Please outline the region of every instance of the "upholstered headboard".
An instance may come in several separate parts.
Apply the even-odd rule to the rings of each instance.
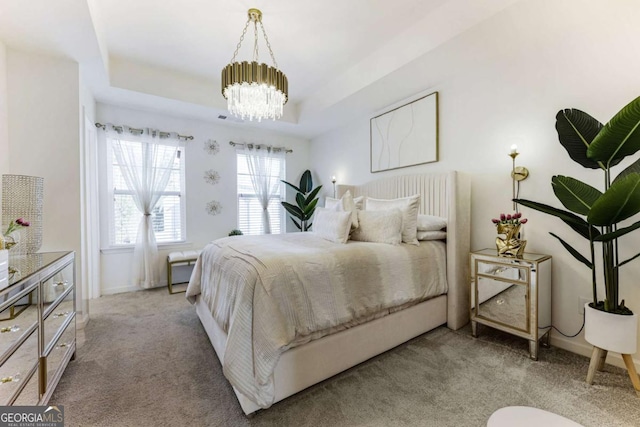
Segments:
[[[470,180],[458,171],[438,174],[419,174],[388,177],[357,186],[341,185],[336,186],[339,198],[349,189],[354,197],[365,196],[386,199],[410,196],[416,194],[421,194],[420,213],[440,216],[448,218],[447,233],[447,280],[448,284],[447,307],[447,326],[452,329],[458,329],[467,324],[469,320],[470,295],[469,272],[470,226]]]

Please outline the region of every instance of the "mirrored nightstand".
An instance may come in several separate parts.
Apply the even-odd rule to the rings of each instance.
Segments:
[[[551,321],[551,256],[542,254],[525,253],[522,258],[498,257],[496,249],[485,249],[470,253],[471,287],[471,311],[472,333],[474,337],[478,337],[478,323],[530,340],[529,347],[531,359],[537,360],[540,339],[544,339],[544,344],[548,346]]]

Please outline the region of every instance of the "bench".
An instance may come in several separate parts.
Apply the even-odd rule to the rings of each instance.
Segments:
[[[188,251],[177,251],[169,253],[167,257],[167,275],[168,289],[170,294],[178,293],[187,291],[185,290],[181,291],[173,291],[173,281],[172,272],[173,266],[178,265],[182,265],[189,266],[196,261],[202,250],[190,250]],[[188,283],[186,282],[175,283],[177,284]]]

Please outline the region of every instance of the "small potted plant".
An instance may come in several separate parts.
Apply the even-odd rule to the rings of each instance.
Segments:
[[[640,221],[624,226],[619,224],[640,212],[640,158],[614,177],[611,170],[626,157],[635,154],[640,150],[640,96],[622,109],[605,125],[580,110],[574,109],[561,110],[556,117],[556,127],[560,142],[572,159],[584,167],[602,171],[604,186],[602,191],[571,177],[560,175],[553,176],[551,182],[555,195],[568,211],[530,200],[515,199],[518,204],[558,217],[586,241],[584,248],[575,248],[556,234],[551,233],[572,256],[591,270],[593,301],[585,306],[585,339],[599,349],[614,351],[627,356],[636,352],[637,344],[638,319],[626,305],[619,293],[620,269],[640,256],[640,254],[623,254],[619,247],[619,239],[628,237],[632,232],[640,227]],[[606,291],[603,300],[599,298],[597,288],[599,275]],[[596,266],[596,259],[602,260],[602,266]]]
[[[241,230],[237,229],[234,229],[229,232],[228,236],[234,236],[243,235],[243,232]]]

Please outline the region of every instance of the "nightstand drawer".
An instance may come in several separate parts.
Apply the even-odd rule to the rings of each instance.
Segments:
[[[27,383],[16,399],[13,403],[14,406],[34,406],[38,404],[40,399],[39,391],[38,386],[38,372],[37,367],[33,372],[32,376],[27,381],[26,377],[25,380]]]
[[[474,307],[474,312],[477,308],[476,316],[484,319],[528,333],[530,332],[529,324],[529,286],[525,284],[511,283],[480,276],[477,280],[477,307]]]
[[[14,304],[0,312],[0,329],[0,357],[19,341],[26,333],[30,333],[36,326],[38,322],[37,301],[37,288],[25,296],[21,298]]]
[[[29,372],[33,369],[38,353],[38,334],[33,332],[26,340],[0,367],[0,405],[8,405],[14,395],[19,389]]]
[[[527,282],[528,274],[528,269],[525,267],[511,265],[507,265],[504,263],[495,262],[483,260],[477,260],[477,269],[476,274],[481,275],[490,276],[494,278],[525,283]]]

